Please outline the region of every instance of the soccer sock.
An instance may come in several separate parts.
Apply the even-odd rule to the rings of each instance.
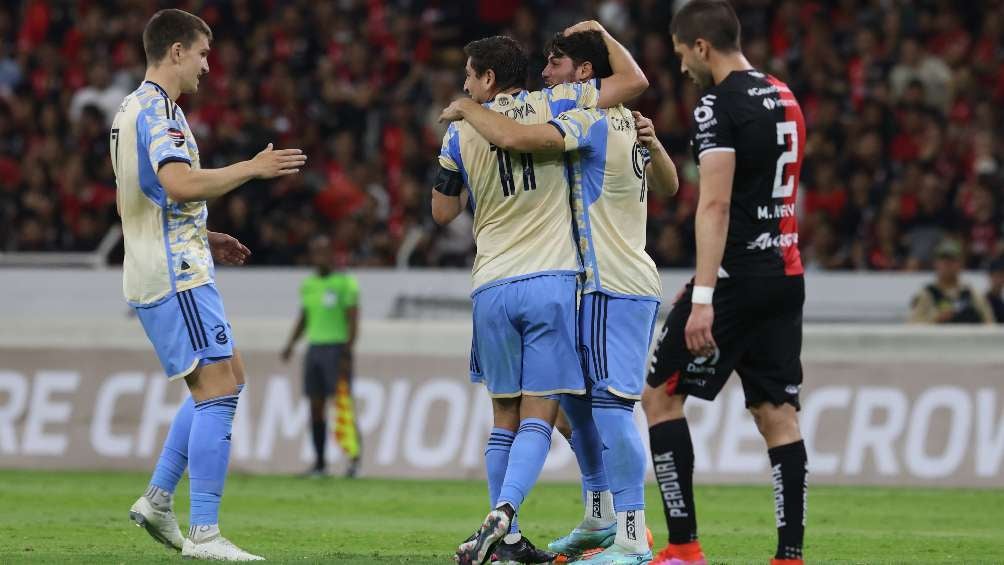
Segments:
[[[635,426],[633,415],[634,402],[620,398],[603,391],[596,394],[593,399],[593,416],[604,446],[603,458],[607,476],[610,483],[618,525],[616,544],[636,552],[643,552],[648,550],[644,527],[644,481],[647,461],[643,444]]]
[[[545,421],[537,418],[529,418],[522,420],[512,445],[504,481],[495,507],[508,503],[517,514],[521,504],[532,488],[539,476],[549,451],[551,440],[551,425]]]
[[[235,394],[218,397],[195,403],[191,429],[189,448],[191,505],[190,523],[194,526],[213,525],[218,523],[219,505],[222,497],[230,454],[232,424],[239,397]]]
[[[190,395],[180,406],[173,420],[150,482],[147,497],[157,505],[162,502],[166,493],[168,508],[170,505],[170,500],[183,474],[188,463],[188,446],[194,411],[194,401]],[[152,497],[149,492],[153,488],[157,489]]]
[[[645,518],[645,513],[643,509],[638,510],[618,511],[616,515],[617,517],[617,531],[614,543],[621,547],[626,549],[633,553],[645,553],[650,550],[648,542]]]
[[[170,509],[173,499],[173,495],[188,463],[188,455],[189,439],[194,411],[194,400],[189,395],[184,402],[180,405],[173,421],[145,495],[157,509]],[[246,384],[239,384],[236,389],[239,396]]]
[[[320,470],[324,469],[326,465],[325,458],[326,434],[327,430],[327,423],[324,419],[317,421],[313,421],[311,425],[311,430],[313,443],[315,454],[315,470]]]
[[[769,449],[768,453],[772,469],[771,471],[774,491],[776,524],[778,532],[778,542],[775,559],[802,559],[807,499],[807,456],[804,441],[799,441]]]
[[[512,446],[516,433],[502,428],[497,428],[492,429],[485,452],[485,456],[490,504],[490,508],[495,508],[504,480]],[[510,528],[510,534],[519,532],[517,520],[513,519]]]
[[[591,404],[589,399],[572,395],[563,395],[561,405],[572,427],[571,446],[579,467],[583,486],[584,519],[578,527],[592,529],[605,527],[614,522],[613,501],[603,463],[602,444],[599,433],[593,418]]]
[[[685,544],[697,540],[697,524],[693,493],[694,451],[686,418],[680,418],[663,422],[649,428],[651,451],[655,474],[664,508],[670,544]]]

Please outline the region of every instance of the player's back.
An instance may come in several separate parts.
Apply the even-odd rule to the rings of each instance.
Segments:
[[[661,283],[655,263],[646,252],[647,190],[645,172],[649,157],[647,149],[638,143],[633,114],[623,105],[608,109],[575,109],[562,114],[554,123],[563,129],[566,149],[577,149],[572,155],[573,175],[573,197],[581,253],[586,274],[584,287],[587,292],[598,291],[613,295],[641,296],[658,299],[661,295]]]
[[[126,300],[137,305],[154,303],[173,292],[189,289],[213,281],[213,262],[209,251],[206,227],[207,208],[204,201],[182,203],[173,201],[167,194],[156,175],[160,167],[171,162],[183,162],[199,168],[199,157],[194,138],[182,111],[158,85],[147,81],[125,98],[113,122],[110,141],[110,152],[117,185],[116,198],[123,229],[125,252],[123,268],[123,288]]]
[[[563,152],[529,154],[502,150],[490,144],[467,123],[462,121],[452,124],[446,135],[440,161],[444,167],[462,172],[474,209],[474,233],[477,249],[473,273],[475,290],[491,283],[535,273],[580,271],[580,264],[575,245],[566,160]],[[542,91],[522,91],[514,95],[500,94],[486,106],[524,124],[545,124],[561,112],[574,107],[595,103],[595,89],[589,84],[566,84]]]
[[[731,276],[800,275],[803,271],[799,252],[795,202],[806,138],[804,120],[798,103],[788,87],[776,78],[754,70],[733,72],[702,96],[700,105],[694,112],[697,131],[694,137],[695,158],[712,151],[734,151],[736,161],[728,237],[721,267]]]

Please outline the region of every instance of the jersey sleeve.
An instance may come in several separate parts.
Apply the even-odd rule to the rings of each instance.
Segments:
[[[720,96],[710,94],[701,97],[701,104],[694,111],[694,117],[696,129],[693,142],[695,159],[699,162],[701,157],[708,152],[721,151],[734,152],[734,123],[725,108]]]
[[[600,79],[593,79],[583,83],[563,83],[544,90],[545,97],[550,108],[552,116],[557,116],[566,111],[576,108],[585,108],[594,107],[598,104],[599,98]]]
[[[565,151],[586,151],[590,149],[600,135],[602,129],[606,127],[605,116],[598,110],[592,108],[574,109],[564,112],[548,123],[554,126],[563,136]]]
[[[358,307],[359,287],[357,279],[353,276],[346,277],[345,294],[343,298],[343,303],[347,308]]]
[[[450,124],[444,136],[439,156],[439,163],[442,168],[452,172],[459,172],[462,162],[460,154],[459,139],[459,131],[456,122]]]
[[[456,122],[450,124],[444,137],[439,156],[440,168],[434,182],[433,189],[447,196],[459,196],[462,191],[464,185],[462,169],[463,163],[460,151],[459,138],[459,132]]]
[[[191,165],[191,160],[188,150],[183,126],[180,121],[171,118],[171,110],[166,99],[162,102],[158,101],[154,106],[140,114],[137,125],[137,133],[143,145],[147,149],[150,161],[155,173],[164,165],[171,162],[182,162]]]

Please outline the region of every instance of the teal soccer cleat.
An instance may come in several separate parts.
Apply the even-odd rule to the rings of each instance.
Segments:
[[[548,544],[548,550],[563,555],[570,561],[577,559],[584,553],[590,550],[605,549],[614,543],[617,529],[616,522],[607,527],[598,529],[575,528],[567,535]]]
[[[636,553],[630,552],[626,549],[615,544],[600,552],[578,561],[574,561],[571,565],[638,565],[649,564],[654,557],[650,549],[642,553]]]

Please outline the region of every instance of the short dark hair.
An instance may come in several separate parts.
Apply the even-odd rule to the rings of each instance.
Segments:
[[[497,86],[501,90],[517,87],[521,88],[525,87],[527,79],[528,57],[520,44],[511,37],[498,35],[469,42],[464,48],[465,55],[470,58],[471,66],[479,78],[489,69],[493,70]]]
[[[148,66],[161,61],[166,55],[168,50],[174,43],[179,42],[186,48],[196,41],[200,33],[204,35],[211,41],[213,36],[211,30],[204,20],[188,12],[177,9],[163,9],[154,14],[148,22],[143,33],[143,44]]]
[[[590,30],[564,35],[561,31],[555,34],[546,46],[545,53],[548,58],[554,56],[558,57],[567,56],[571,59],[576,67],[588,61],[592,64],[594,76],[600,78],[607,78],[613,74],[609,60],[609,53],[600,31]]]
[[[724,52],[733,52],[741,49],[741,27],[737,15],[728,0],[691,0],[680,9],[671,19],[670,32],[680,42],[692,47],[698,38],[705,39],[715,49]]]

